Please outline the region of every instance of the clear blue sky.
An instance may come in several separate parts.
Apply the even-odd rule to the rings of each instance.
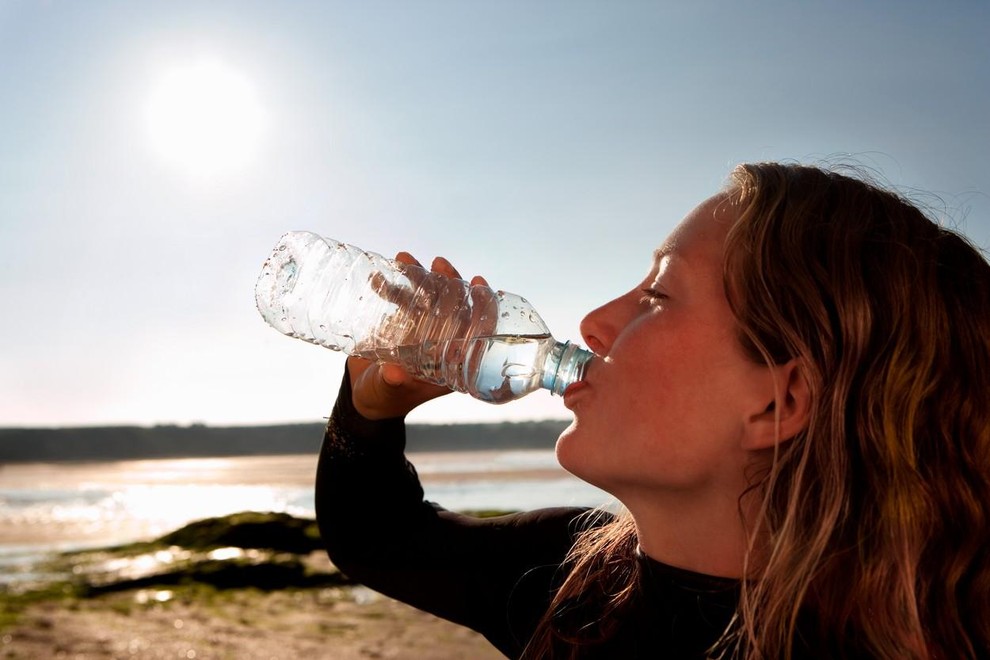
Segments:
[[[253,283],[272,244],[288,229],[306,228],[388,255],[404,248],[426,260],[443,253],[463,270],[531,299],[559,338],[576,338],[583,313],[634,285],[647,269],[651,251],[687,211],[718,188],[736,162],[767,159],[817,160],[847,153],[901,188],[926,191],[978,245],[990,246],[990,8],[987,2],[743,2],[417,1],[373,2],[141,2],[0,0],[0,301],[0,426],[185,423],[230,424],[315,420],[329,413],[343,367],[343,356],[281,335],[264,324],[253,306]],[[232,130],[234,161],[203,173],[198,163],[224,154],[168,154],[155,147],[151,109],[169,114],[157,95],[171,72],[196,70],[206,62],[243,84],[259,122]],[[413,421],[567,418],[559,399],[539,393],[513,404],[493,407],[456,394],[414,412]],[[165,134],[176,144],[191,139],[181,124]]]

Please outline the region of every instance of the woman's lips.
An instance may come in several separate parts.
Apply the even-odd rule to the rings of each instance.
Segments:
[[[580,396],[580,392],[588,388],[589,387],[587,382],[582,380],[583,381],[578,381],[568,386],[563,395],[563,401],[565,408],[572,409],[575,402],[575,398]]]
[[[580,396],[580,392],[585,390],[590,386],[588,380],[590,373],[599,367],[595,364],[599,358],[596,356],[585,365],[584,374],[582,379],[571,384],[563,393],[563,401],[566,408],[571,409],[574,404],[575,399]]]

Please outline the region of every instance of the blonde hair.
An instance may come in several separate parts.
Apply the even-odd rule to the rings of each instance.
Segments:
[[[990,264],[961,236],[936,224],[900,196],[854,177],[808,166],[763,163],[742,165],[733,170],[728,193],[740,213],[726,240],[724,270],[726,294],[738,322],[740,341],[753,360],[775,365],[799,357],[813,397],[808,429],[776,449],[771,467],[754,478],[751,492],[763,502],[752,533],[763,545],[758,567],[743,583],[737,616],[712,654],[743,658],[788,658],[794,653],[797,631],[824,653],[889,658],[977,658],[990,652],[990,327]],[[534,636],[525,657],[580,657],[581,648],[609,637],[614,619],[633,603],[637,580],[635,530],[627,516],[580,538],[566,564],[569,573]]]

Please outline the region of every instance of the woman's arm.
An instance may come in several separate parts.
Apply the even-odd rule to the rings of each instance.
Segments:
[[[327,428],[318,468],[316,496],[317,518],[330,559],[348,576],[380,592],[480,632],[508,656],[517,655],[548,604],[557,569],[570,547],[583,509],[560,508],[482,519],[446,511],[423,500],[423,491],[414,468],[404,457],[405,431],[402,417],[370,421],[356,411],[352,397],[352,379],[347,373]]]

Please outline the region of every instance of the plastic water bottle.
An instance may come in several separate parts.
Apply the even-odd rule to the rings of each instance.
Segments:
[[[263,266],[255,291],[258,309],[267,322],[284,334],[351,355],[399,364],[418,378],[462,392],[491,403],[505,403],[544,387],[557,395],[583,377],[585,366],[594,354],[571,343],[556,341],[535,309],[523,297],[443,276],[307,232],[291,232],[284,234]]]

